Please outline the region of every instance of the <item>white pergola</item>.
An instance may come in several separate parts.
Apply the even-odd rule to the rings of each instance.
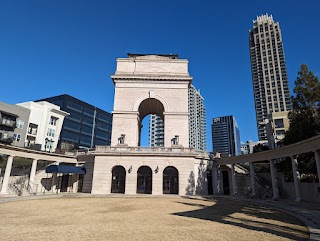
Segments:
[[[250,171],[252,194],[254,197],[256,194],[255,175],[254,166],[254,162],[265,161],[270,161],[270,169],[273,192],[273,199],[275,200],[279,199],[279,193],[276,176],[274,164],[275,160],[280,158],[291,157],[293,175],[295,187],[296,197],[296,201],[302,201],[302,193],[300,179],[300,174],[298,170],[298,164],[297,155],[310,152],[314,152],[316,162],[318,178],[320,181],[320,135],[308,139],[294,144],[293,144],[280,148],[246,155],[222,158],[213,160],[212,176],[213,176],[213,190],[215,194],[219,194],[218,185],[218,174],[219,170],[218,165],[224,165],[231,164],[232,179],[232,183],[233,187],[232,194],[237,194],[237,187],[235,169],[235,164],[244,163],[250,163]]]

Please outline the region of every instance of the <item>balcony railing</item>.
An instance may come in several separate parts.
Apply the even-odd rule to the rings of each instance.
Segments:
[[[16,121],[4,118],[0,118],[0,125],[6,126],[14,128],[16,127]]]
[[[193,148],[186,148],[178,146],[176,147],[131,147],[124,145],[125,146],[118,145],[120,146],[96,146],[96,148],[81,150],[77,151],[77,155],[93,154],[102,153],[119,153],[142,154],[153,154],[151,153],[159,154],[163,153],[168,154],[172,153],[173,154],[185,154],[198,155],[202,155],[208,157],[210,153],[203,151],[197,151]]]
[[[13,137],[11,136],[3,137],[0,132],[0,142],[8,144],[11,144],[13,141]]]
[[[28,132],[28,134],[33,135],[37,135],[37,129],[29,129]]]

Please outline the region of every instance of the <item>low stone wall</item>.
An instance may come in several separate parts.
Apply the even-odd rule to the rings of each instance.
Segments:
[[[320,184],[318,183],[304,183],[302,182],[301,184],[303,200],[305,201],[316,202],[320,202]],[[282,182],[283,193],[280,194],[282,194],[281,197],[293,200],[296,198],[294,182]]]

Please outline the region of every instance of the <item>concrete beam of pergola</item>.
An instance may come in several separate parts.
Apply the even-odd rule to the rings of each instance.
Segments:
[[[22,157],[31,159],[42,160],[50,161],[54,162],[75,163],[77,163],[77,159],[76,156],[69,156],[60,154],[43,152],[20,147],[17,147],[9,145],[0,144],[0,154],[7,155],[15,157]]]
[[[299,142],[280,148],[275,149],[256,153],[245,155],[229,157],[217,159],[214,159],[214,164],[219,165],[233,164],[253,162],[263,161],[287,157],[291,157],[297,155],[310,152],[313,152],[320,149],[320,135],[315,136],[315,137]]]

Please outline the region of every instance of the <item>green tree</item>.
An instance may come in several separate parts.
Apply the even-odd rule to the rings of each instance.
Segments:
[[[314,75],[312,71],[309,71],[307,65],[302,64],[301,69],[298,73],[298,76],[295,82],[295,86],[293,91],[296,95],[292,97],[293,110],[289,112],[288,118],[289,116],[290,125],[289,130],[285,133],[285,137],[283,141],[284,145],[292,144],[312,137],[316,135],[320,134],[320,83],[318,77]],[[299,164],[299,171],[301,172],[302,180],[310,182],[317,180],[316,170],[316,166],[313,153],[305,153],[298,156]],[[287,173],[290,180],[292,174],[290,162],[285,163],[279,163],[278,168],[285,173]]]
[[[293,110],[289,112],[290,125],[289,129],[286,133],[284,140],[284,145],[288,145],[299,141],[304,140],[316,135],[320,134],[320,83],[318,77],[315,76],[312,71],[309,71],[307,65],[302,64],[301,69],[298,73],[298,76],[295,82],[294,93],[296,94],[292,98]]]

